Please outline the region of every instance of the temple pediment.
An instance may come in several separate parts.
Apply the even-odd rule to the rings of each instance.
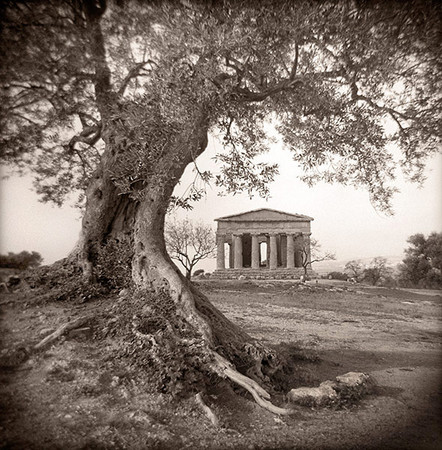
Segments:
[[[276,210],[265,208],[259,209],[233,215],[222,217],[215,219],[215,221],[224,222],[283,222],[310,221],[314,220],[313,218],[305,215],[298,214],[294,214]]]

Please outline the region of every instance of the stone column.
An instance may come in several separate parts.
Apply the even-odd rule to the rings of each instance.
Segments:
[[[305,244],[307,252],[307,258],[308,264],[307,266],[310,270],[311,268],[311,257],[310,238],[310,234],[306,234],[302,236],[305,240]]]
[[[254,234],[252,234],[251,239],[252,239],[251,260],[251,268],[254,269],[259,269],[260,260],[259,251],[259,246],[258,235]]]
[[[224,242],[225,242],[224,235],[217,235],[217,270],[224,270],[225,268],[225,261]]]
[[[287,234],[287,263],[286,268],[291,269],[295,267],[294,254],[295,249],[294,248],[294,236],[291,234]]]
[[[234,267],[235,269],[239,269],[243,267],[242,243],[242,235],[234,235]]]
[[[266,236],[266,268],[269,268],[270,264],[270,236]]]
[[[270,270],[276,269],[277,267],[277,238],[276,234],[271,234],[270,237]]]
[[[302,239],[302,234],[297,234],[295,237],[295,268],[301,268],[302,266],[303,255],[302,251],[303,245]]]

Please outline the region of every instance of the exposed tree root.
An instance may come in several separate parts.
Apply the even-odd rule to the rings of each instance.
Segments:
[[[54,332],[47,336],[37,344],[34,346],[34,350],[40,349],[53,342],[60,337],[70,331],[79,328],[88,322],[92,318],[89,316],[83,316],[72,321],[66,323],[62,325]]]
[[[201,393],[199,393],[195,395],[196,402],[201,408],[205,414],[214,426],[217,427],[219,426],[219,421],[218,419],[211,409],[211,408],[206,405],[203,400],[202,397]]]
[[[288,415],[292,413],[291,410],[278,407],[274,405],[269,401],[271,395],[266,391],[257,383],[252,379],[241,374],[224,358],[218,354],[214,352],[215,361],[213,368],[220,376],[228,378],[248,391],[253,397],[257,404],[271,412],[278,415]]]

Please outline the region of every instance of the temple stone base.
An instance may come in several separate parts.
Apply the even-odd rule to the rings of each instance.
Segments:
[[[224,279],[254,279],[263,280],[272,279],[276,280],[293,279],[300,279],[303,274],[304,276],[304,269],[302,268],[289,269],[285,268],[280,268],[272,270],[266,269],[256,269],[243,268],[239,269],[233,269],[215,270],[212,274],[211,278]],[[307,273],[309,277],[315,276],[315,272],[308,268]]]

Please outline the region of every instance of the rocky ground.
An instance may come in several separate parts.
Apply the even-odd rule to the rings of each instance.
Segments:
[[[291,416],[278,417],[222,387],[204,398],[221,421],[217,428],[210,422],[193,396],[178,402],[154,391],[148,381],[121,362],[109,358],[116,343],[89,326],[74,330],[37,352],[29,353],[29,347],[69,320],[112,308],[113,299],[93,301],[84,304],[46,303],[16,294],[4,294],[1,303],[2,364],[0,402],[0,448],[73,449],[100,448],[166,449],[197,448],[220,449],[360,448],[437,449],[442,447],[441,424],[441,356],[442,334],[441,294],[433,291],[424,293],[346,285],[331,286],[268,282],[219,282],[207,280],[199,284],[209,297],[227,316],[241,325],[252,335],[268,343],[291,342],[305,353],[300,363],[304,384],[315,385],[350,371],[366,372],[377,380],[376,391],[356,404],[341,408],[297,407]]]

